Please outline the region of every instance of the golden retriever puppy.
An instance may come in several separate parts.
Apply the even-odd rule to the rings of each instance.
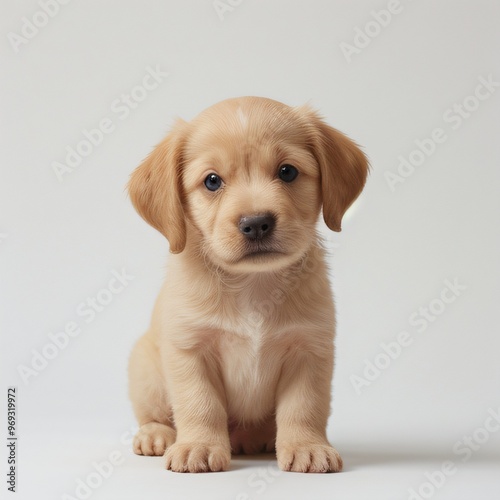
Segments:
[[[322,121],[309,107],[293,108],[266,98],[246,97],[226,100],[210,107],[189,123],[180,121],[130,178],[129,193],[138,213],[169,240],[171,254],[167,270],[167,278],[156,303],[150,327],[132,351],[129,368],[130,395],[140,427],[134,441],[134,452],[145,455],[164,455],[166,468],[180,473],[228,470],[231,454],[276,451],[279,468],[290,472],[337,472],[343,467],[340,455],[328,442],[326,434],[334,356],[334,308],[323,252],[315,227],[321,210],[329,229],[340,232],[342,215],[361,192],[369,169],[366,157],[351,140]]]

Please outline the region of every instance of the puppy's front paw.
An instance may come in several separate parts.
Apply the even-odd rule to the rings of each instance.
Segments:
[[[155,422],[151,422],[141,426],[134,438],[133,443],[133,449],[135,453],[139,455],[156,456],[162,456],[167,448],[168,447],[175,442],[176,434],[174,429],[166,425]]]
[[[322,473],[329,472],[341,472],[343,465],[342,460],[338,452],[331,446],[327,444],[317,443],[302,444],[302,443],[287,443],[277,446],[277,453],[278,465],[282,471]]]
[[[176,443],[167,449],[165,456],[165,467],[175,472],[217,472],[229,469],[230,457],[230,447],[220,444],[184,442],[185,443]]]

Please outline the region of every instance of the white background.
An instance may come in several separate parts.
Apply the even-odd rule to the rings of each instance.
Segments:
[[[327,498],[350,499],[408,499],[412,487],[428,498],[493,500],[500,497],[499,451],[500,432],[478,431],[500,404],[498,307],[499,291],[499,132],[500,90],[497,85],[482,102],[472,99],[480,77],[500,82],[500,5],[493,1],[401,1],[399,10],[384,27],[374,25],[372,12],[388,8],[385,1],[242,1],[220,18],[211,0],[156,1],[72,0],[16,51],[10,39],[42,8],[35,0],[3,2],[0,47],[2,59],[0,226],[2,369],[2,478],[6,471],[6,387],[18,387],[18,499],[57,499],[77,496],[77,479],[85,480],[113,451],[121,454],[121,462],[90,494],[92,499],[180,498],[275,499]],[[345,458],[345,473],[325,476],[278,473],[272,456],[234,459],[229,473],[181,476],[164,470],[161,458],[134,457],[128,441],[135,423],[127,396],[126,362],[133,343],[146,329],[168,256],[168,242],[136,216],[123,188],[130,174],[168,130],[177,115],[188,120],[218,100],[241,95],[263,95],[295,106],[309,101],[332,124],[359,142],[371,159],[372,170],[365,192],[344,221],[342,233],[328,235],[333,287],[338,308],[337,361],[329,436]],[[74,147],[106,116],[115,127],[72,172],[58,180],[52,163],[65,161],[66,147]],[[82,329],[47,366],[23,382],[18,370],[49,344],[49,333],[58,333],[72,320]],[[447,138],[392,192],[386,178],[387,172],[397,173],[400,155],[406,158],[438,127]],[[364,377],[363,371],[402,330],[414,341],[375,378],[356,392],[352,376]],[[94,319],[77,313],[79,305],[106,288],[114,269],[135,277]],[[148,69],[157,67],[170,74],[125,116],[111,109],[114,101],[140,84]],[[438,301],[446,279],[467,287],[443,311]],[[454,463],[454,472],[439,488],[423,485],[446,459]],[[374,36],[348,60],[341,48],[366,27]],[[440,311],[433,322],[410,324],[410,316],[431,303]],[[454,447],[469,434],[481,440],[467,461]],[[454,105],[465,102],[472,109],[467,118],[451,120]],[[3,478],[1,492],[10,498]]]

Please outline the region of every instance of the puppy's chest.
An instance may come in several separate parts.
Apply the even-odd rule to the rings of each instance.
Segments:
[[[243,336],[228,332],[220,338],[219,347],[220,367],[228,405],[228,410],[230,417],[238,419],[244,418],[250,420],[259,419],[261,415],[270,411],[281,367],[280,345],[275,344],[256,334],[248,336]]]
[[[272,328],[270,320],[262,309],[263,300],[255,299],[248,297],[242,297],[236,308],[237,314],[230,317],[225,316],[223,330],[219,338],[218,349],[221,372],[228,402],[228,409],[231,415],[237,418],[244,416],[250,418],[257,418],[272,405],[274,390],[277,384],[285,347],[283,341],[283,337],[279,329]]]
[[[268,324],[261,312],[250,303],[246,303],[233,310],[236,314],[224,316],[220,322],[221,332],[219,339],[219,354],[223,371],[226,375],[226,379],[235,381],[239,380],[248,384],[256,383],[259,378],[258,371],[262,372],[268,363],[268,357],[277,349],[275,335],[269,329]]]
[[[219,347],[219,353],[222,367],[224,372],[228,374],[232,374],[231,378],[235,379],[237,378],[248,379],[252,378],[265,361],[265,352],[263,348],[263,339],[257,336],[242,336],[228,332],[220,338]]]
[[[285,327],[286,320],[281,313],[283,302],[276,301],[273,295],[276,291],[276,287],[271,284],[256,284],[250,281],[248,285],[238,293],[230,296],[222,296],[218,317],[222,330],[233,332],[242,337],[248,337],[251,343],[257,351],[269,329],[276,331],[276,327],[281,328]]]

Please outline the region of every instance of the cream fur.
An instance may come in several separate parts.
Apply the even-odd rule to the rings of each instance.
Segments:
[[[140,214],[168,238],[173,254],[168,261],[167,278],[156,303],[150,328],[135,346],[130,359],[130,395],[140,428],[134,442],[134,452],[143,455],[165,455],[166,467],[177,472],[225,471],[229,466],[231,454],[276,450],[279,466],[284,470],[307,472],[341,471],[342,459],[326,438],[334,348],[334,309],[322,248],[314,228],[322,206],[326,223],[334,230],[340,230],[341,216],[363,189],[368,169],[366,158],[350,139],[328,126],[309,108],[292,108],[268,99],[249,97],[228,100],[211,107],[189,123],[181,122],[133,174],[129,186],[132,201]],[[276,225],[265,250],[273,253],[249,256],[249,246],[237,226],[240,217],[271,212],[276,216]],[[279,166],[291,163],[300,171],[296,180],[287,184],[276,176]],[[215,192],[208,191],[202,181],[212,172],[223,178],[223,187]]]

